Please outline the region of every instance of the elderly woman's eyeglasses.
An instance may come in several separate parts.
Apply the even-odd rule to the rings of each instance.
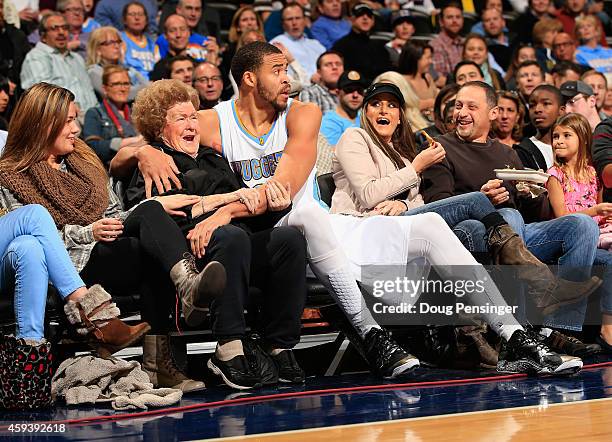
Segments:
[[[117,45],[121,45],[122,41],[120,40],[107,40],[99,43],[100,46],[106,46]]]

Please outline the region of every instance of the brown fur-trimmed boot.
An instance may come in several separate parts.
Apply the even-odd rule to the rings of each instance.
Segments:
[[[175,285],[178,294],[181,300],[183,313],[186,323],[190,326],[196,326],[204,321],[208,304],[213,298],[222,294],[226,285],[226,274],[225,269],[222,264],[216,261],[212,261],[206,265],[202,271],[199,273],[195,263],[195,258],[190,254],[185,254],[185,258],[174,265],[170,272],[170,277]]]
[[[537,307],[542,309],[542,314],[547,315],[554,312],[561,306],[577,302],[593,293],[603,283],[599,277],[592,277],[586,281],[576,282],[557,278],[546,265],[536,258],[527,248],[524,242],[507,223],[491,228],[487,231],[487,243],[495,264],[500,265],[515,265],[519,279],[528,283],[528,292],[533,298]]]
[[[134,326],[130,326],[118,319],[121,310],[112,302],[111,297],[100,285],[95,285],[89,288],[85,296],[77,301],[68,301],[63,308],[68,320],[75,328],[78,335],[86,339],[99,356],[103,358],[108,358],[114,353],[140,340],[150,329],[149,323],[144,322]]]
[[[143,352],[143,362],[142,367],[156,388],[168,387],[182,390],[185,393],[193,392],[202,390],[206,387],[203,382],[190,379],[178,368],[171,353],[168,336],[164,335],[146,335],[144,339]]]

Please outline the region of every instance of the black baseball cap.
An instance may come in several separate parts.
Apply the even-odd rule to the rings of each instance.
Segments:
[[[358,4],[353,7],[351,12],[353,17],[359,17],[365,14],[369,15],[371,17],[375,16],[374,15],[374,11],[369,5],[361,3],[362,4]]]
[[[391,24],[392,28],[393,28],[399,24],[404,22],[408,22],[414,25],[415,25],[415,20],[413,16],[411,16],[410,11],[404,10],[401,10],[394,12],[391,17]]]
[[[594,95],[594,91],[589,85],[582,81],[567,81],[561,85],[560,90],[563,97],[567,99],[571,99],[572,98],[579,94],[582,94],[586,96],[590,96]]]
[[[339,78],[337,84],[338,88],[342,90],[346,89],[352,86],[360,87],[361,89],[365,89],[370,83],[358,72],[354,70],[349,71],[345,71]]]
[[[364,105],[377,95],[384,93],[388,93],[392,95],[397,98],[402,108],[405,104],[404,96],[401,91],[395,84],[383,82],[379,82],[371,85],[365,92],[364,101]]]

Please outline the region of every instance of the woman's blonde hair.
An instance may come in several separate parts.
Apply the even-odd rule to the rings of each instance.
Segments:
[[[241,32],[237,31],[238,23],[243,13],[247,11],[251,11],[255,15],[258,25],[258,31],[263,32],[263,22],[260,16],[257,14],[252,6],[247,5],[242,7],[237,10],[232,19],[229,31],[228,38],[229,43],[236,43],[240,37]]]
[[[419,109],[419,99],[413,89],[405,78],[399,73],[393,71],[389,71],[379,75],[374,79],[373,83],[384,82],[392,83],[400,89],[405,101],[404,112],[411,126],[417,131],[429,126],[430,124],[423,116]]]
[[[592,177],[590,176],[588,167],[592,165],[592,132],[591,127],[588,121],[583,115],[575,113],[570,113],[559,118],[552,127],[551,132],[554,137],[554,129],[560,126],[569,128],[578,136],[579,144],[575,168],[572,172],[574,179],[579,182],[588,183]],[[569,171],[563,159],[559,159],[555,156],[555,164],[566,171]]]
[[[124,73],[128,75],[129,77],[129,73],[128,69],[123,66],[117,65],[107,65],[103,67],[102,82],[103,85],[108,86],[110,78],[113,74],[120,73]]]
[[[574,33],[576,38],[580,43],[582,40],[580,37],[580,30],[584,25],[589,23],[593,25],[597,33],[597,41],[601,40],[603,30],[601,24],[601,23],[597,17],[593,15],[584,15],[576,18],[575,23]]]
[[[409,122],[405,111],[405,107],[399,107],[400,114],[399,117],[399,123],[394,132],[391,139],[391,145],[387,144],[377,132],[370,121],[366,116],[368,103],[364,101],[360,116],[360,125],[368,134],[374,142],[381,150],[394,164],[398,170],[407,167],[403,159],[413,160],[416,155],[416,144],[413,132]],[[385,81],[377,82],[376,81],[372,84],[381,83],[385,83]]]
[[[534,26],[532,32],[533,41],[536,46],[542,46],[546,33],[551,32],[563,32],[563,24],[559,20],[555,19],[551,19],[543,18],[538,21]]]
[[[236,47],[236,51],[237,51],[244,46],[254,41],[257,41],[266,42],[265,36],[262,32],[255,30],[248,30],[240,35]],[[251,34],[255,34],[257,36],[257,40],[255,40],[247,41],[249,36],[253,35]]]
[[[5,147],[0,157],[0,168],[7,171],[16,172],[22,172],[39,162],[44,161],[49,157],[48,149],[52,146],[65,127],[68,117],[70,103],[75,101],[74,94],[65,88],[42,82],[34,85],[25,92],[18,101],[10,122],[8,130],[9,131]],[[74,153],[99,168],[100,173],[106,175],[106,171],[94,151],[89,148],[85,143],[75,143]]]
[[[105,26],[95,29],[90,36],[87,45],[87,58],[86,62],[87,66],[94,65],[102,65],[102,59],[98,51],[101,42],[105,41],[108,36],[110,35],[122,42],[121,45],[124,45],[119,31],[115,28],[110,26]]]
[[[138,131],[149,142],[159,141],[163,129],[167,122],[166,118],[168,110],[177,104],[187,102],[191,102],[196,110],[199,108],[199,97],[196,90],[181,81],[173,79],[156,80],[138,93],[132,109],[132,121]]]

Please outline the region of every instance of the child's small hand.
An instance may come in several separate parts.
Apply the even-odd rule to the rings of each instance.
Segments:
[[[608,218],[612,216],[612,203],[600,203],[595,206],[595,209],[598,216],[602,216]]]

